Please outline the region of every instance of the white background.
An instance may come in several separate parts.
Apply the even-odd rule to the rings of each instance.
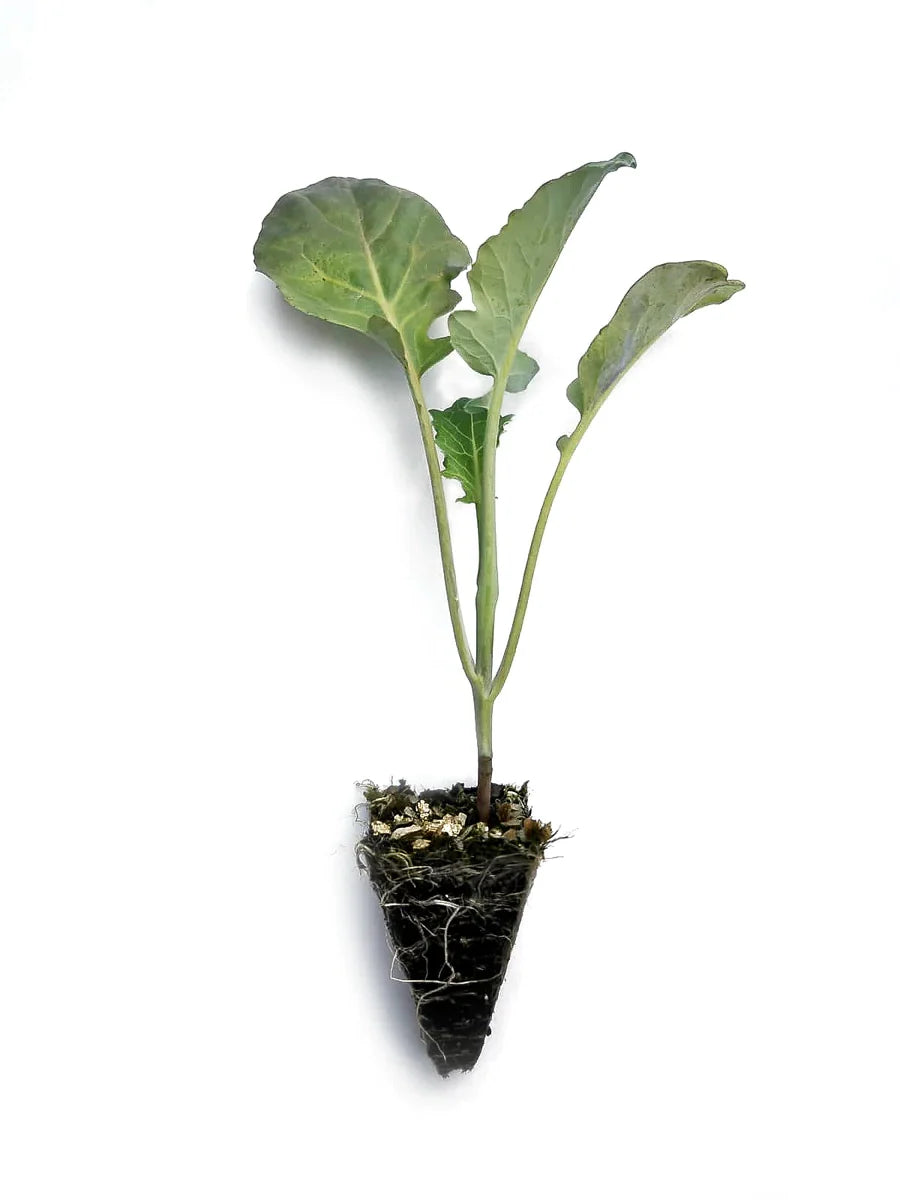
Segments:
[[[546,5],[135,2],[6,3],[2,16],[0,570],[2,574],[2,838],[0,842],[2,1189],[7,1200],[275,1200],[302,1196],[598,1196],[618,1200],[892,1200],[900,1196],[900,892],[898,476],[896,100],[886,4]],[[563,394],[582,351],[637,276],[659,261],[701,256],[725,263],[747,291],[681,323],[623,381],[577,454],[553,513],[518,659],[496,713],[497,778],[530,781],[536,813],[570,834],[538,876],[486,1050],[474,1074],[439,1080],[418,1043],[405,986],[393,983],[376,903],[353,863],[355,780],[442,785],[474,773],[470,701],[448,628],[421,446],[400,370],[378,346],[292,313],[250,261],[260,221],[279,195],[330,174],[376,175],[426,195],[473,250],[548,177],[624,149],[639,161],[602,184],[544,294],[524,346],[543,364],[502,443],[499,484],[503,627],[559,437],[576,419]],[[447,362],[427,377],[434,405],[472,391],[474,376]],[[452,506],[465,596],[472,599],[473,510]]]

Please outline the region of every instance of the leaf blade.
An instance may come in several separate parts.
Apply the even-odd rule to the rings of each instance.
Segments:
[[[443,475],[462,483],[463,495],[457,499],[465,503],[480,503],[482,496],[482,467],[488,412],[481,397],[473,399],[463,397],[444,410],[429,410],[435,430],[435,438],[444,460]],[[512,418],[510,414],[501,417],[497,439]]]
[[[660,264],[644,274],[626,293],[609,323],[600,330],[579,362],[577,378],[567,388],[567,397],[583,418],[592,418],[617,382],[642,354],[678,320],[707,305],[722,303],[744,287],[741,281],[728,279],[727,270],[721,265],[703,260],[691,260],[685,262]]]
[[[511,213],[503,228],[481,245],[468,276],[474,308],[454,313],[449,322],[451,343],[473,370],[496,378],[504,378],[506,391],[521,391],[539,369],[536,361],[518,350],[518,344],[533,309],[572,230],[605,176],[623,166],[636,167],[635,157],[624,151],[610,160],[586,164],[542,185],[524,205]]]
[[[375,179],[332,177],[282,196],[264,220],[253,251],[256,268],[274,281],[289,304],[310,315],[366,333],[390,350],[400,361],[420,374],[452,351],[449,338],[429,338],[430,325],[460,302],[449,283],[471,260],[466,246],[452,234],[437,210],[419,195]]]

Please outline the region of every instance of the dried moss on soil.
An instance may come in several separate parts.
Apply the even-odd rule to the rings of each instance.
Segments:
[[[370,821],[357,847],[358,861],[368,874],[378,896],[396,958],[413,992],[419,1026],[429,1055],[441,1074],[472,1069],[481,1052],[530,888],[553,830],[531,816],[526,786],[493,785],[490,823],[478,823],[474,789],[457,785],[452,789],[414,792],[403,780],[384,790],[368,784],[364,790]]]

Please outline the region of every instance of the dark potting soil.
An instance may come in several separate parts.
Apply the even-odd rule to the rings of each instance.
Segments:
[[[447,790],[415,792],[403,782],[389,788],[365,787],[369,823],[357,847],[359,863],[367,872],[380,901],[389,937],[414,997],[419,1026],[429,1055],[441,1074],[472,1069],[481,1052],[530,888],[552,831],[551,827],[531,818],[526,786],[493,785],[490,823],[477,821],[474,789],[459,785]]]

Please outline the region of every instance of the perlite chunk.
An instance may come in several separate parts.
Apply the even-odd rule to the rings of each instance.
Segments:
[[[459,813],[446,815],[441,822],[439,833],[453,837],[457,837],[461,832],[466,823],[466,814],[459,811]]]
[[[402,826],[395,829],[391,835],[392,839],[399,839],[423,832],[422,827],[416,824]]]

